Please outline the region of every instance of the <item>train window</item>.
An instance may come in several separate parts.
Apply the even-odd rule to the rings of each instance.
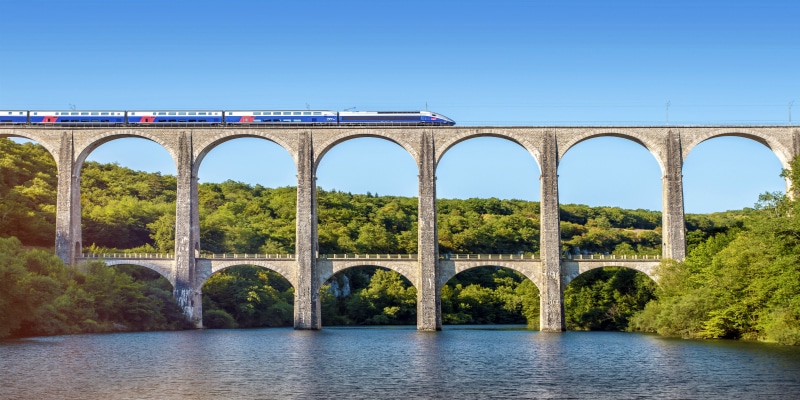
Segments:
[[[109,115],[109,113],[107,112],[101,112],[100,115],[106,116],[104,115]]]
[[[263,115],[271,115],[271,112],[263,112]]]
[[[80,115],[89,115],[89,113],[87,112],[81,112]]]
[[[283,115],[291,115],[291,112],[283,112]]]
[[[311,115],[311,112],[303,112],[303,115]]]
[[[97,112],[93,112],[89,115],[97,116],[95,115],[99,115],[99,113]]]
[[[158,115],[166,115],[166,112],[158,112]],[[155,113],[154,114],[155,116]]]
[[[301,115],[301,112],[294,112],[293,115]]]
[[[261,115],[261,112],[257,111],[256,111],[252,114],[257,115]]]
[[[189,112],[188,115],[197,115],[197,113],[195,112]]]
[[[320,112],[314,112],[313,115],[322,115],[322,113]]]
[[[176,115],[176,112],[169,112],[168,115],[172,115],[172,116]]]
[[[34,112],[33,115],[38,115],[38,112]]]
[[[186,115],[186,112],[179,112],[178,115]]]

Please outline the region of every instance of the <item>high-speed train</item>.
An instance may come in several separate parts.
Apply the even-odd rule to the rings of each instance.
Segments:
[[[0,110],[0,124],[61,125],[161,125],[180,124],[203,125],[255,125],[283,124],[334,125],[427,125],[448,126],[455,125],[455,121],[440,114],[428,111],[354,111],[294,110],[233,111],[197,110],[173,111],[169,110],[143,111],[87,111],[67,110],[55,111],[11,110]]]

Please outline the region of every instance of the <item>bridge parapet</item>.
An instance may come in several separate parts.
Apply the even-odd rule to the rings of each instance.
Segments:
[[[448,253],[444,254],[440,254],[440,260],[445,260],[516,260],[520,261],[525,260],[540,260],[540,256],[537,254],[469,254],[453,254]]]
[[[569,255],[565,258],[569,261],[598,260],[619,260],[642,261],[650,261],[654,260],[657,261],[662,259],[662,257],[658,255],[626,255],[604,254],[593,254],[589,255]]]
[[[76,259],[82,261],[86,261],[94,259],[130,259],[134,260],[151,259],[165,259],[174,260],[174,254],[162,253],[89,253],[85,253]]]
[[[380,259],[389,260],[417,260],[417,254],[323,254],[318,256],[318,260],[376,260]]]
[[[224,253],[222,254],[217,254],[201,255],[198,259],[206,258],[211,259],[245,259],[268,260],[292,260],[296,259],[296,254],[252,254],[246,253],[242,254],[236,253]]]

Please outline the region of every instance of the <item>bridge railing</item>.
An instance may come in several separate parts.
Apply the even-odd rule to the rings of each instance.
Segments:
[[[292,260],[296,258],[295,254],[253,254],[245,253],[241,254],[237,253],[224,253],[222,254],[211,254],[201,255],[200,259],[201,258],[214,259],[259,259],[282,260]]]
[[[382,259],[405,260],[414,260],[418,259],[418,254],[320,254],[318,258],[323,259],[368,259]]]
[[[441,254],[439,259],[448,260],[539,260],[539,255],[535,254],[451,254]]]
[[[577,261],[588,260],[634,260],[638,261],[645,260],[657,261],[661,259],[661,255],[617,255],[611,254],[607,255],[603,254],[593,254],[591,255],[567,255],[564,259]]]
[[[533,254],[440,254],[439,258],[443,260],[539,260],[541,255]],[[80,256],[84,259],[174,259],[174,254],[164,253],[84,253]],[[661,255],[625,255],[605,254],[577,255],[567,254],[563,259],[577,261],[606,260],[640,260],[656,261],[661,260]],[[418,254],[347,254],[319,254],[320,259],[357,259],[418,260]],[[209,259],[255,259],[288,260],[296,259],[296,254],[274,254],[224,253],[222,254],[206,254],[199,257]]]
[[[174,254],[162,253],[83,253],[81,258],[88,259],[174,259]]]

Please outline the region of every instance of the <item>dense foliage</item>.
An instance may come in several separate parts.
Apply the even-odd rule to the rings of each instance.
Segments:
[[[210,328],[235,328],[290,326],[293,322],[293,308],[294,290],[286,279],[276,273],[253,266],[244,265],[230,268],[209,278],[203,286],[203,326]]]
[[[631,316],[643,309],[648,302],[654,299],[656,284],[647,276],[634,270],[617,267],[609,267],[589,271],[579,276],[566,287],[564,292],[565,310],[565,321],[568,330],[594,330],[617,331],[626,330]]]
[[[697,337],[740,337],[792,342],[798,319],[795,255],[800,254],[794,243],[796,203],[768,195],[757,209],[686,216],[690,255],[686,262],[664,265],[658,289],[647,277],[629,270],[605,269],[580,276],[565,288],[566,318],[569,329],[635,329]],[[117,165],[86,162],[81,172],[82,210],[84,252],[171,252],[174,245],[176,177],[130,170]],[[229,181],[199,185],[201,242],[205,253],[294,253],[296,189],[288,187],[274,189]],[[365,195],[318,189],[319,253],[373,253],[412,254],[417,252],[417,198]],[[440,253],[478,253],[533,254],[539,252],[539,203],[516,200],[482,199],[453,200],[437,200]],[[163,321],[139,323],[107,301],[65,308],[50,307],[51,294],[73,293],[71,303],[62,298],[58,304],[72,305],[84,299],[76,287],[94,279],[116,282],[124,287],[137,286],[145,298],[171,298],[169,287],[131,268],[122,276],[141,275],[127,284],[118,270],[90,265],[69,277],[78,284],[59,283],[65,292],[51,291],[50,275],[28,273],[8,263],[4,282],[28,282],[36,287],[29,308],[45,307],[60,323],[44,324],[46,313],[24,312],[28,320],[17,322],[16,334],[36,334],[110,329],[119,323],[129,329],[161,329]],[[39,145],[0,141],[0,237],[17,236],[26,246],[51,247],[54,235],[56,178],[54,159]],[[291,285],[274,273],[243,265],[211,276],[204,288],[204,325],[212,327],[290,326],[293,314]],[[525,323],[538,326],[539,292],[533,283],[510,270],[485,268],[459,274],[442,289],[442,314],[444,323]],[[403,324],[416,322],[416,289],[397,273],[377,268],[347,269],[333,278],[321,293],[323,324]],[[562,250],[569,253],[660,254],[661,212],[578,205],[561,205]],[[658,297],[628,327],[628,319],[656,293]],[[86,315],[54,316],[87,308]],[[11,299],[16,292],[10,286],[1,293]],[[114,272],[114,277],[103,277],[101,269]],[[94,302],[103,294],[88,296]]]
[[[659,272],[658,300],[650,302],[631,322],[632,329],[685,337],[758,339],[786,344],[800,345],[800,200],[787,198],[779,194],[763,194],[755,210],[748,215],[739,228],[718,233],[693,248],[684,262],[665,263]],[[792,161],[792,169],[787,172],[795,183],[800,182],[800,157]]]
[[[33,143],[17,144],[8,139],[0,139],[0,237],[15,236],[28,246],[52,246],[55,235],[55,212],[57,177],[54,158],[42,147]]]
[[[539,328],[539,292],[535,284],[517,272],[504,268],[497,268],[485,267],[462,272],[452,279],[442,288],[442,319],[444,324],[526,324],[530,327]]]
[[[183,318],[182,311],[173,297],[170,284],[156,273],[139,268],[110,268],[100,262],[89,263],[77,270],[67,266],[50,251],[40,250],[25,250],[17,238],[0,238],[0,337],[62,334],[82,332],[136,331],[147,330],[182,329],[191,325]]]

